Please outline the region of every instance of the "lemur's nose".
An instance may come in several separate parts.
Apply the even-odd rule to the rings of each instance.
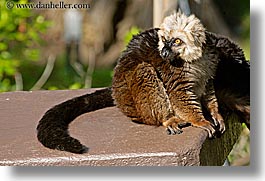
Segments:
[[[169,54],[171,50],[167,47],[166,46],[164,47],[163,48],[161,52],[161,57],[164,59],[168,58]]]

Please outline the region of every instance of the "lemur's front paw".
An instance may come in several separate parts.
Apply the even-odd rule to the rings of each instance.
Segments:
[[[217,129],[221,132],[219,133],[224,133],[225,129],[225,125],[223,117],[218,113],[213,116],[212,117],[214,121],[215,126],[220,129]]]
[[[163,126],[167,127],[166,128],[166,130],[167,134],[171,135],[180,134],[184,131],[180,128],[178,127],[183,124],[183,121],[181,119],[174,116],[175,117],[172,117],[166,121],[164,123],[163,121]]]
[[[214,125],[210,122],[206,120],[199,120],[201,121],[196,121],[192,123],[192,126],[201,128],[207,131],[208,133],[209,138],[212,138],[214,135],[216,130],[214,129]]]

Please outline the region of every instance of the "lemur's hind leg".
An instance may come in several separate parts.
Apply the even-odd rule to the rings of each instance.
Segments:
[[[169,134],[177,134],[182,132],[178,126],[178,125],[184,121],[178,117],[173,110],[168,96],[162,82],[158,77],[154,67],[146,62],[142,62],[144,63],[139,64],[129,80],[129,85],[134,103],[136,109],[139,116],[139,120],[137,121],[150,125],[162,125],[166,127]]]
[[[136,121],[139,119],[139,116],[135,106],[133,98],[131,94],[131,90],[129,88],[127,83],[125,79],[117,81],[115,81],[113,82],[112,89],[112,97],[115,98],[115,103],[118,108],[123,112],[123,114],[130,118],[131,120]],[[121,79],[123,78],[118,77]]]

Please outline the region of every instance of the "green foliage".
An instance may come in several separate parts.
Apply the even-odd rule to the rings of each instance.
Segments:
[[[245,166],[250,165],[250,134],[249,129],[245,126],[247,125],[243,124],[243,129],[241,133],[240,137],[237,142],[234,146],[233,150],[231,152],[228,157],[228,159],[231,164],[231,166]]]
[[[5,7],[5,1],[2,0],[0,3],[0,53],[0,92],[14,90],[15,88],[14,84],[15,84],[14,76],[19,70],[21,63],[27,61],[37,61],[40,57],[40,53],[38,47],[42,42],[40,36],[40,34],[45,32],[50,23],[46,21],[43,16],[33,14],[32,10],[28,9],[18,9],[14,7],[13,9],[9,9]],[[28,3],[28,0],[19,0],[18,3]]]
[[[128,32],[125,36],[124,39],[125,44],[127,45],[133,37],[133,35],[135,35],[139,33],[140,31],[141,30],[137,27],[133,26]]]
[[[242,16],[242,23],[241,23],[243,28],[242,29],[242,37],[241,44],[245,54],[247,60],[250,60],[250,14],[246,14],[246,16],[245,14],[243,18]]]
[[[110,68],[106,68],[96,69],[95,70],[93,74],[93,76],[92,87],[96,88],[103,87],[107,87],[111,86],[113,74],[113,69],[111,66]]]
[[[54,69],[51,74],[48,80],[41,89],[50,90],[75,89],[79,89],[84,88],[84,79],[79,76],[74,70],[70,71],[67,69],[66,64],[66,60],[64,55],[61,55],[57,57],[54,67]],[[30,90],[33,86],[38,80],[41,74],[43,73],[44,69],[43,65],[42,65],[37,62],[26,62],[22,64],[21,63],[20,69],[22,73],[23,71],[24,86],[24,90]],[[112,67],[108,67],[110,68],[105,68],[95,69],[93,74],[92,77],[92,87],[94,88],[111,86],[113,69]]]

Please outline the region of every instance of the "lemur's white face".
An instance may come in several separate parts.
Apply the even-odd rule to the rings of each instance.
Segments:
[[[183,60],[187,62],[191,62],[198,59],[202,56],[202,47],[205,42],[206,37],[205,36],[205,29],[198,18],[193,15],[187,16],[179,12],[165,18],[160,26],[160,30],[158,31],[159,41],[158,46],[160,54],[163,59],[170,59],[171,62],[173,59],[177,59],[181,58]]]

